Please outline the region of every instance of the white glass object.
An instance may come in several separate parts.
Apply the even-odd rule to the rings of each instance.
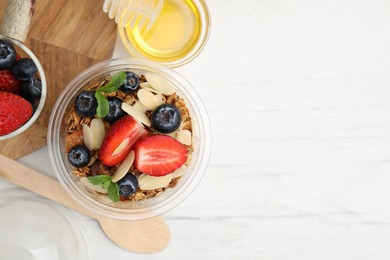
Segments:
[[[2,189],[0,195],[0,203],[1,207],[0,214],[0,251],[2,260],[66,260],[70,259],[75,260],[90,260],[87,241],[82,229],[76,220],[72,212],[60,205],[39,196],[33,193],[20,188],[9,188],[7,189]]]

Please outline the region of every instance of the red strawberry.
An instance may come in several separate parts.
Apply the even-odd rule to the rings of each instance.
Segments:
[[[142,139],[136,143],[134,150],[135,152],[135,159],[134,164],[137,170],[143,173],[153,176],[163,176],[173,172],[180,167],[186,162],[187,158],[187,150],[185,146],[175,139],[167,135],[158,134],[156,135],[151,135]]]
[[[19,92],[20,81],[15,78],[12,73],[10,69],[6,69],[8,70],[0,70],[0,90],[1,90],[18,94]]]
[[[32,115],[33,111],[32,105],[27,101],[23,98],[15,94],[7,92],[0,91],[0,136],[8,134],[16,130],[26,123]]]
[[[126,114],[125,116],[113,123],[107,132],[99,151],[99,159],[104,165],[109,166],[113,166],[123,161],[129,153],[133,145],[139,138],[144,136],[148,133],[143,126],[130,116]]]

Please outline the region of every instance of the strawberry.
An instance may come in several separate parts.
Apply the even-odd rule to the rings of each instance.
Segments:
[[[123,161],[129,153],[133,145],[139,138],[144,136],[148,133],[142,125],[129,115],[125,115],[125,116],[118,120],[114,122],[108,130],[99,151],[98,155],[99,159],[104,165],[109,166],[113,166]]]
[[[144,138],[137,142],[134,149],[135,153],[135,158],[134,165],[138,171],[153,176],[163,176],[173,172],[184,164],[187,159],[187,150],[185,146],[175,139],[167,135],[160,134],[156,134]]]
[[[10,69],[5,69],[7,70],[0,70],[0,90],[1,90],[18,94],[19,92],[20,81],[15,78],[12,73]]]
[[[8,134],[16,130],[26,123],[32,115],[33,111],[32,105],[28,101],[21,97],[15,94],[7,92],[0,91],[0,136]]]

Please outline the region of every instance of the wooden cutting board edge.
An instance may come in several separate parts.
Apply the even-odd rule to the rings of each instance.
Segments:
[[[79,73],[92,65],[97,63],[103,60],[111,58],[115,44],[116,36],[116,26],[101,9],[103,1],[87,0],[80,2],[77,0],[58,0],[56,5],[49,0],[38,0],[29,35],[24,44],[31,49],[40,61],[46,75],[47,83],[47,96],[44,109],[36,122],[27,130],[16,137],[6,140],[0,142],[0,153],[14,159],[18,158],[31,153],[43,147],[47,142],[47,128],[51,110],[58,96],[65,86]],[[96,28],[96,24],[90,25],[83,20],[88,10],[91,10],[94,19],[104,28],[100,31],[99,40],[104,42],[98,51],[92,52],[86,48],[79,48],[80,43],[96,48],[96,37],[91,33],[84,33],[85,38],[79,37],[73,41],[69,41],[69,35],[76,37],[74,31],[78,30],[86,32],[90,26]],[[45,14],[49,12],[58,12],[60,24],[50,25],[44,21]],[[69,18],[71,14],[75,12],[74,7],[77,2],[81,14],[77,17]],[[59,28],[68,28],[68,26],[74,29],[67,35],[60,35],[63,30],[55,31]],[[5,6],[5,1],[1,1],[0,6],[0,19]],[[69,25],[69,19],[76,24]],[[52,35],[46,33],[51,30]],[[64,41],[61,41],[61,37],[64,37]],[[56,11],[52,8],[59,8]],[[88,53],[80,53],[82,51]]]

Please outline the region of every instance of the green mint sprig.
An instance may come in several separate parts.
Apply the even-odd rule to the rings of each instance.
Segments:
[[[108,194],[108,196],[112,201],[117,202],[119,199],[119,188],[117,184],[117,183],[112,182],[112,180],[110,176],[106,175],[97,175],[99,176],[88,177],[89,182],[94,185],[102,185],[103,188],[107,190]]]
[[[112,179],[111,178],[111,177],[107,175],[100,175],[96,176],[88,177],[89,182],[94,185],[98,185],[102,184],[107,181]]]
[[[105,93],[108,94],[114,92],[116,92],[119,88],[126,80],[126,73],[122,71],[115,74],[114,74],[108,84],[105,85],[98,88],[95,93],[95,97],[97,100],[98,105],[97,110],[97,115],[99,118],[103,118],[108,115],[109,111],[109,104],[107,98],[101,93]]]
[[[109,103],[107,98],[100,92],[96,91],[95,93],[95,97],[97,100],[98,105],[97,110],[97,115],[99,118],[103,118],[108,115],[109,111]]]
[[[117,184],[118,183],[113,183],[112,180],[108,188],[108,196],[112,201],[117,202],[119,199],[119,188]]]

